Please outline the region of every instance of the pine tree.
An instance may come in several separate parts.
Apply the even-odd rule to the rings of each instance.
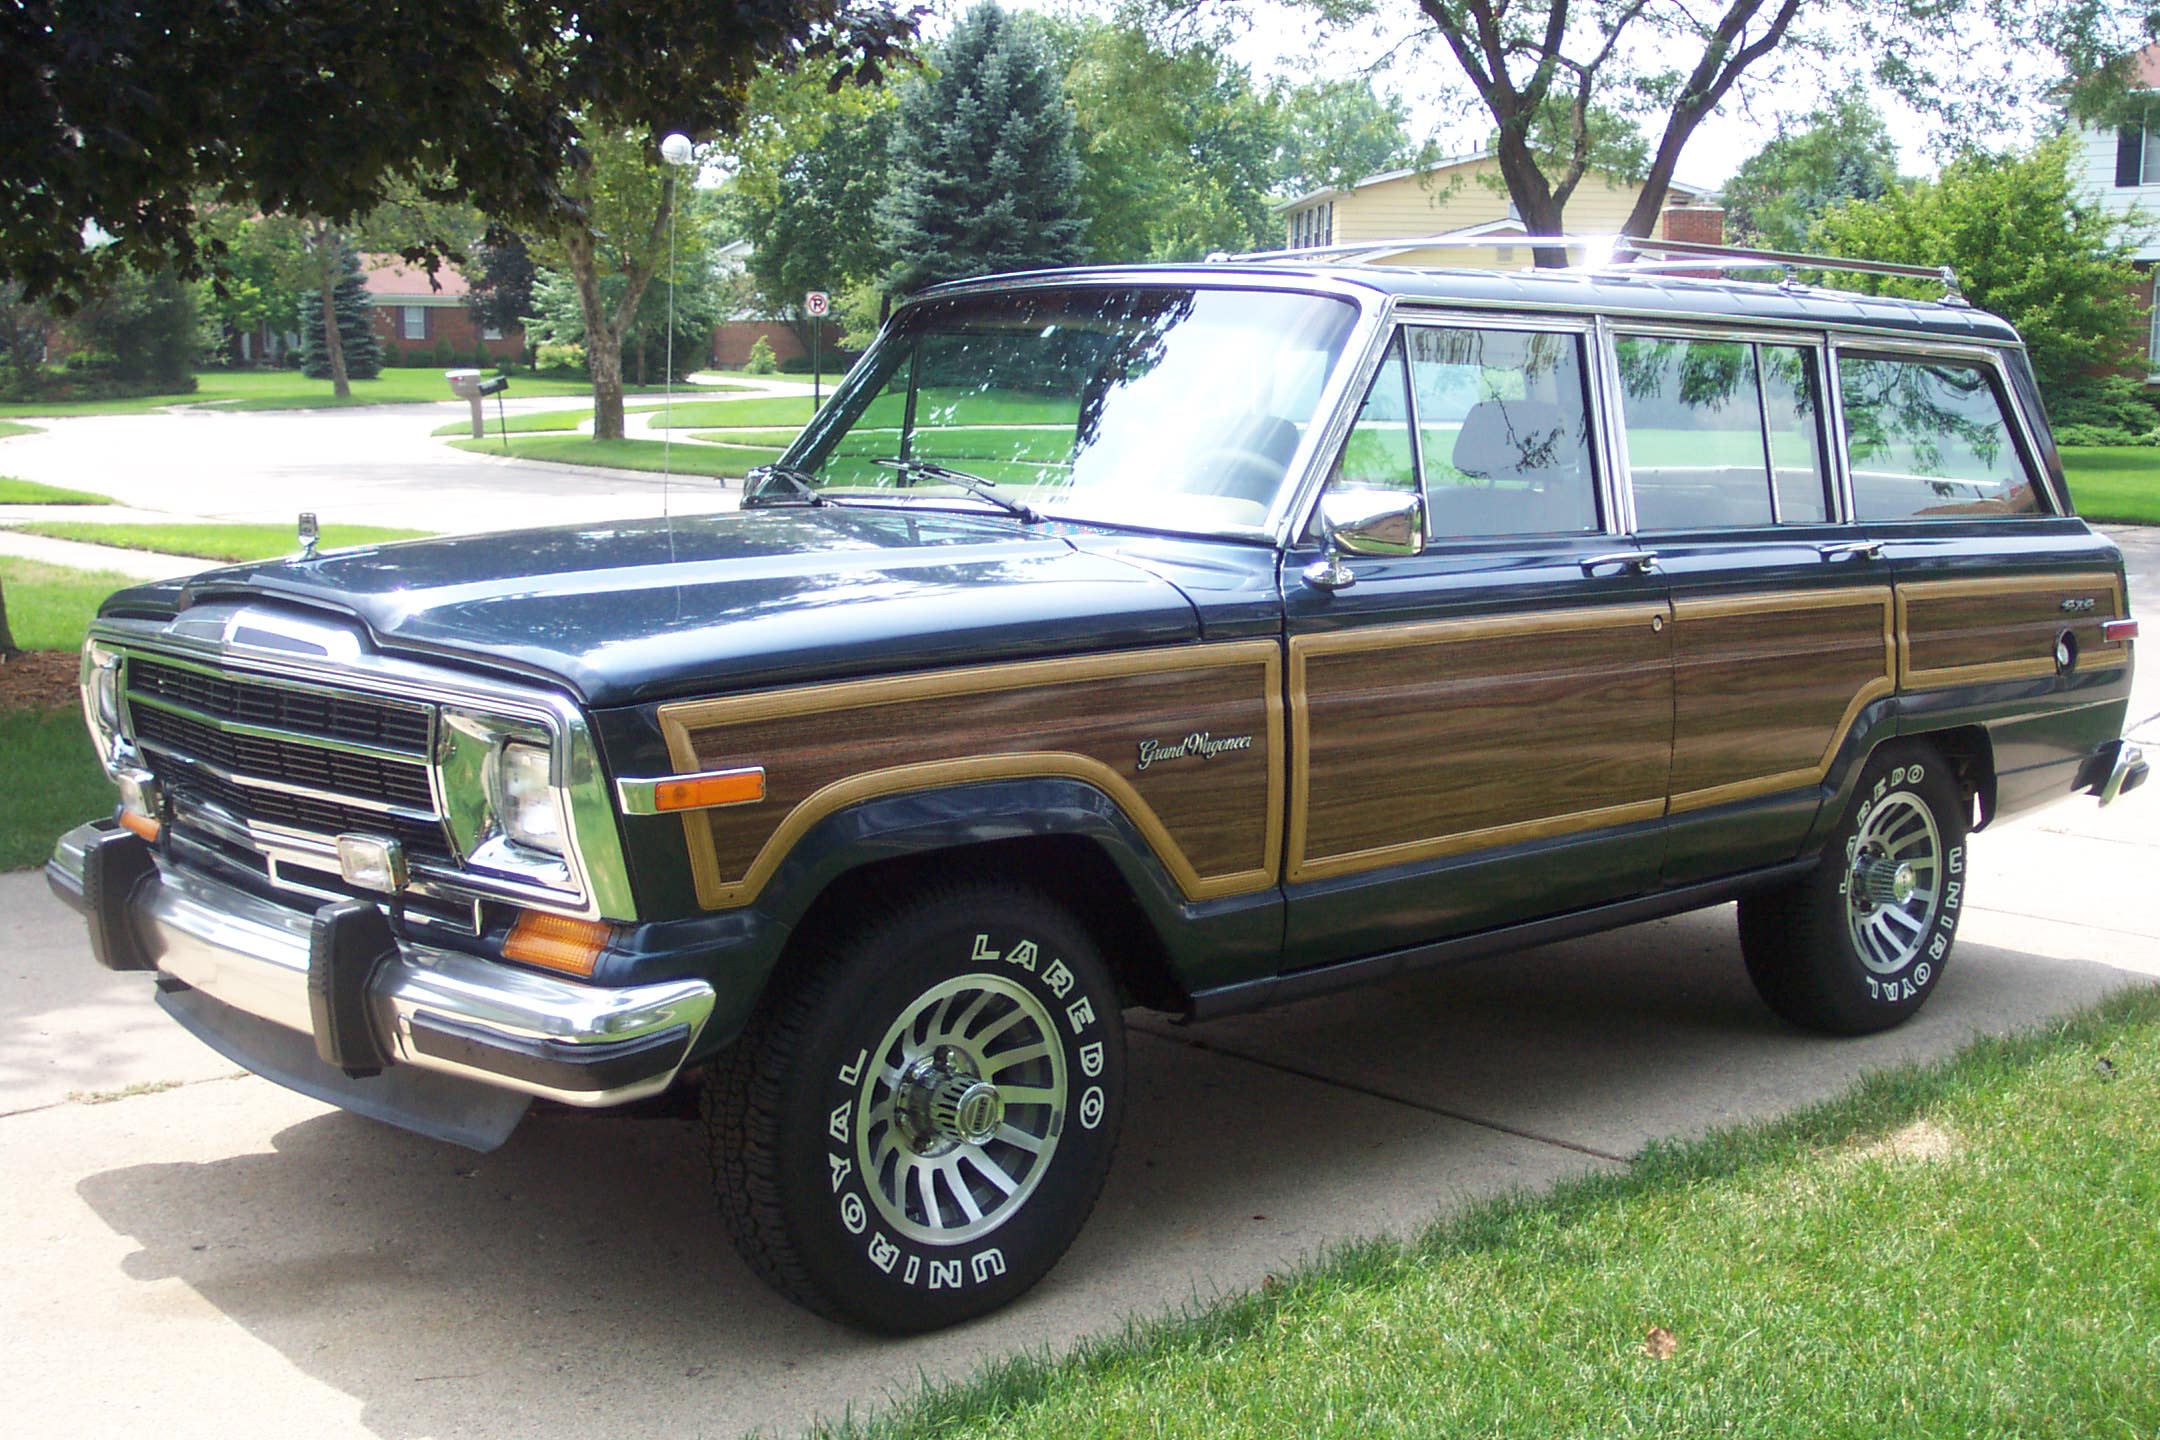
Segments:
[[[909,84],[900,97],[889,190],[876,209],[880,238],[894,262],[888,281],[902,294],[936,282],[984,273],[1076,263],[1085,256],[1079,167],[1063,84],[1029,17],[1011,15],[992,2],[972,9],[931,59],[934,77]]]
[[[339,262],[344,272],[334,288],[333,301],[346,376],[350,379],[376,378],[382,367],[381,346],[372,323],[372,309],[357,252],[348,246],[342,250]],[[332,378],[331,360],[324,343],[325,326],[318,297],[310,292],[298,306],[302,341],[302,372],[312,379]]]

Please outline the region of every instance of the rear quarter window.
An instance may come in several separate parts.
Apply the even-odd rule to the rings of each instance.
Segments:
[[[1991,366],[1960,359],[1846,352],[1837,361],[1856,518],[1863,521],[2032,516],[2047,513],[2036,478],[2010,424],[2000,380]]]

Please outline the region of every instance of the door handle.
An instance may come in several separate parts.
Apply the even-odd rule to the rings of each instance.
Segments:
[[[1863,540],[1820,544],[1816,547],[1820,556],[1826,561],[1849,557],[1872,559],[1879,558],[1883,543],[1876,540]]]
[[[1580,563],[1585,576],[1594,575],[1601,567],[1614,566],[1638,574],[1645,574],[1657,568],[1658,552],[1651,550],[1607,553],[1584,558]]]

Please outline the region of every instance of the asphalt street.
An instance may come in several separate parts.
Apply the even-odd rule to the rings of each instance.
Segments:
[[[1948,1055],[1975,1034],[2022,1029],[2160,973],[2160,791],[2103,810],[2079,800],[1974,840],[1972,898],[1953,963],[1919,1019],[1888,1035],[1837,1041],[1785,1029],[1756,1002],[1740,969],[1730,906],[1203,1027],[1132,1015],[1134,1083],[1123,1142],[1096,1217],[1051,1279],[1008,1311],[954,1332],[903,1342],[873,1340],[804,1315],[768,1293],[734,1257],[712,1212],[699,1134],[683,1122],[536,1113],[501,1151],[482,1157],[366,1122],[235,1072],[154,1009],[147,980],[98,970],[75,920],[30,872],[0,877],[0,1327],[0,1385],[11,1428],[49,1440],[149,1433],[164,1440],[357,1437],[733,1435],[758,1427],[781,1434],[1018,1350],[1054,1347],[1181,1304],[1245,1288],[1334,1244],[1379,1232],[1404,1233],[1469,1201],[1628,1161],[1648,1141],[1789,1110],[1887,1064]],[[434,526],[496,505],[523,520],[649,496],[530,466],[428,465],[434,416],[399,416],[148,417],[128,446],[170,447],[164,486],[224,483],[184,437],[265,435],[194,427],[344,425],[348,479],[266,458],[248,485],[297,466],[290,494],[234,486],[189,508],[250,518],[311,506],[329,518]],[[32,437],[7,443],[7,471],[155,502],[160,480],[53,474],[17,461]],[[2160,534],[2125,531],[2139,609],[2160,616]],[[2132,714],[2160,749],[2160,665],[2143,676]],[[75,457],[102,453],[98,434],[47,432]]]

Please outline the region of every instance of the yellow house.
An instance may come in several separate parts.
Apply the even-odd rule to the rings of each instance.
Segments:
[[[1372,249],[1347,257],[1400,265],[1514,269],[1531,264],[1530,249],[1509,240],[1527,234],[1504,187],[1496,155],[1489,149],[1441,160],[1429,166],[1370,175],[1347,187],[1316,190],[1275,205],[1284,219],[1288,249],[1373,243]],[[1565,207],[1566,229],[1574,235],[1617,235],[1643,188],[1636,182],[1591,171],[1584,176]],[[1673,182],[1660,230],[1664,238],[1717,242],[1723,238],[1723,213],[1704,188]],[[1490,239],[1491,243],[1421,247],[1391,243],[1438,236],[1466,242]]]

